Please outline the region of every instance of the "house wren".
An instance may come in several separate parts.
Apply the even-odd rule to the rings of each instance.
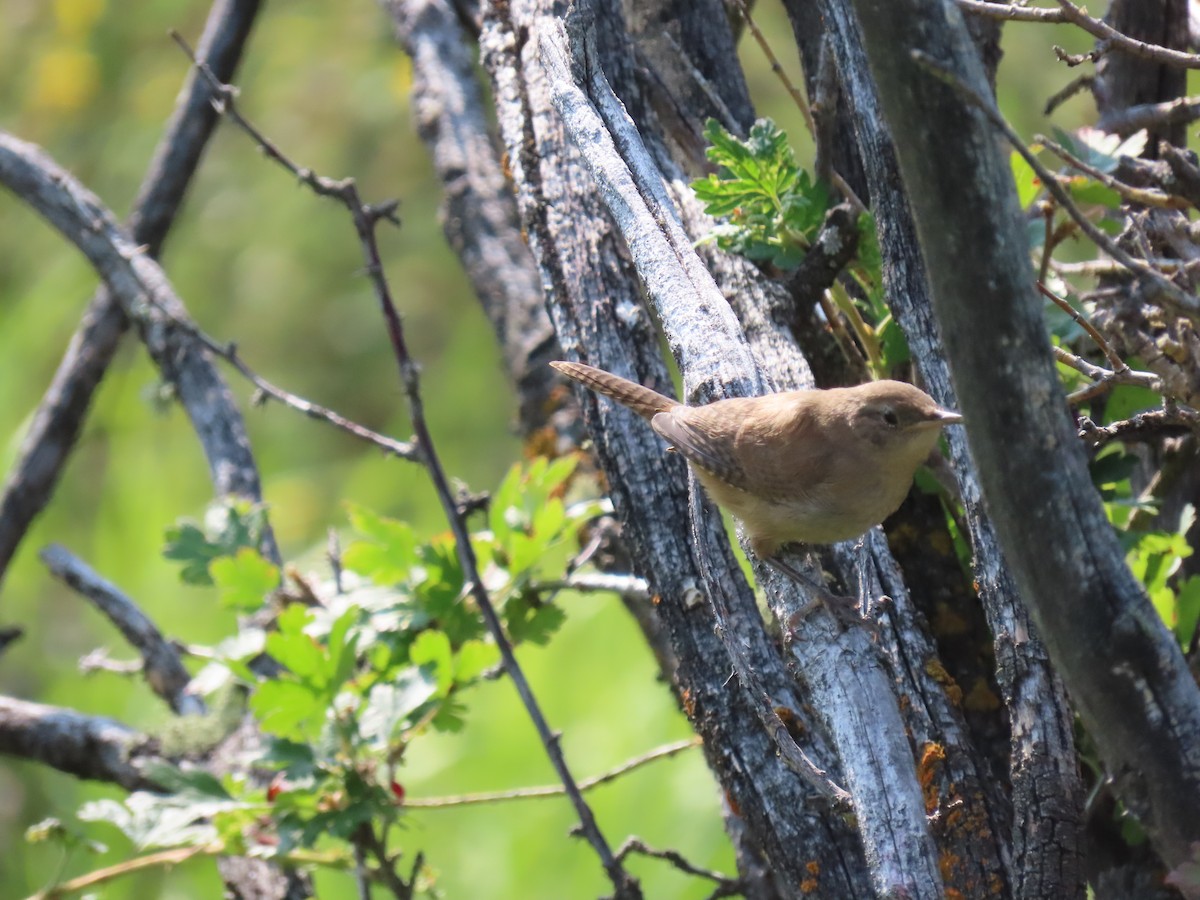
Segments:
[[[915,470],[931,453],[943,425],[962,422],[960,414],[940,408],[930,396],[910,384],[885,379],[849,388],[779,392],[760,397],[724,399],[699,407],[688,406],[627,379],[584,364],[557,361],[550,364],[569,377],[635,411],[687,461],[712,499],[742,522],[755,555],[793,575],[798,574],[775,558],[781,547],[791,542],[825,544],[854,538],[878,524],[897,509],[908,492]]]

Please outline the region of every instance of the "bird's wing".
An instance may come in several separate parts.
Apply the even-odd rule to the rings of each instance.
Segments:
[[[655,415],[651,421],[652,428],[692,464],[712,474],[730,486],[744,490],[750,490],[749,478],[734,452],[734,442],[726,435],[714,433],[702,413],[704,407],[678,407],[672,410]]]

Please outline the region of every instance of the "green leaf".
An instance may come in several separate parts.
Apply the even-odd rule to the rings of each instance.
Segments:
[[[262,730],[281,737],[298,739],[304,737],[303,728],[323,720],[327,704],[325,697],[308,686],[291,681],[273,680],[262,683],[250,698],[249,707],[259,721]]]
[[[439,695],[445,696],[453,683],[454,671],[451,643],[446,633],[435,630],[428,630],[421,633],[410,647],[409,658],[414,665],[422,667],[432,674],[436,681]]]
[[[327,652],[316,640],[307,634],[291,632],[287,633],[281,631],[268,634],[266,638],[266,652],[287,669],[290,675],[301,682],[311,686],[313,690],[323,690],[329,683],[330,666]]]
[[[455,733],[461,731],[465,723],[465,713],[466,707],[452,696],[444,701],[438,709],[431,722],[432,727],[439,732],[448,732]]]
[[[1197,628],[1200,624],[1200,576],[1192,575],[1182,581],[1176,592],[1176,614],[1175,631],[1178,639],[1183,647],[1190,647]]]
[[[523,595],[518,595],[508,599],[504,606],[503,613],[507,630],[514,643],[529,642],[544,646],[565,620],[565,614],[557,605],[539,602]]]
[[[208,507],[203,526],[188,520],[181,520],[165,532],[167,542],[163,552],[165,558],[182,563],[181,578],[185,583],[206,586],[213,583],[209,573],[209,564],[217,558],[235,555],[240,548],[258,548],[267,523],[265,507],[239,498],[219,501]]]
[[[802,260],[830,205],[829,190],[798,168],[785,134],[771,120],[761,119],[753,125],[746,140],[740,141],[711,119],[704,131],[710,145],[706,156],[720,168],[718,172],[693,182],[692,187],[709,214],[729,221],[712,230],[711,236],[722,249],[756,260],[767,261],[779,268],[792,268]]]
[[[556,497],[552,497],[545,500],[541,506],[534,512],[533,531],[545,546],[559,537],[566,523],[566,510],[562,501]]]
[[[281,768],[291,779],[301,779],[310,777],[314,774],[316,766],[315,755],[311,745],[269,735],[267,748],[258,761],[266,765]]]
[[[448,635],[453,646],[480,635],[486,631],[477,611],[462,601],[463,575],[456,551],[451,541],[439,541],[421,547],[422,561],[426,569],[425,577],[416,586],[416,603],[435,625]]]
[[[1018,196],[1019,204],[1022,209],[1027,209],[1040,192],[1042,187],[1041,181],[1035,172],[1022,155],[1014,150],[1010,155],[1010,164]]]
[[[359,609],[350,608],[336,620],[326,639],[326,647],[328,654],[329,685],[331,690],[338,690],[353,674],[358,661],[356,655],[358,634],[351,630],[359,616]]]
[[[1118,385],[1110,391],[1104,410],[1103,423],[1108,424],[1130,418],[1137,413],[1162,406],[1162,397],[1147,388],[1133,385]]]
[[[198,769],[185,770],[161,760],[151,760],[146,763],[145,770],[147,777],[168,791],[177,794],[191,794],[196,796],[220,799],[232,799],[220,781],[208,772]]]
[[[1084,176],[1074,176],[1067,180],[1067,187],[1072,197],[1080,206],[1097,205],[1113,210],[1119,209],[1122,201],[1121,196],[1113,189],[1101,183]]]
[[[523,524],[520,512],[522,474],[519,466],[515,465],[510,468],[505,477],[492,495],[489,510],[489,525],[495,541],[504,546],[514,528],[522,528]]]
[[[359,733],[371,748],[381,752],[387,750],[395,737],[411,724],[412,715],[440,692],[438,682],[430,673],[416,667],[411,667],[403,672],[394,684],[376,684],[369,693],[366,704],[359,717]]]
[[[547,496],[560,491],[577,468],[579,458],[574,455],[567,455],[558,458],[549,463],[541,480],[540,486]]]
[[[472,640],[464,643],[459,649],[455,659],[453,680],[458,684],[466,684],[473,681],[486,670],[498,664],[501,658],[499,649],[495,644],[479,640]]]
[[[208,563],[218,555],[217,549],[207,539],[199,527],[192,522],[184,522],[166,530],[167,543],[163,553],[165,558],[183,563],[180,573],[181,580],[186,583],[201,586],[211,585],[212,581],[208,573]]]
[[[266,598],[280,586],[280,576],[278,567],[261,556],[257,550],[249,547],[238,548],[236,555],[218,557],[209,564],[209,574],[219,590],[219,597],[223,606],[247,612],[254,611],[262,607]]]
[[[65,823],[56,818],[51,817],[29,826],[24,833],[25,840],[29,843],[53,842],[69,850],[81,847],[92,853],[107,853],[108,846],[92,839],[76,825]]]
[[[81,820],[108,822],[117,826],[141,849],[207,844],[215,838],[216,832],[211,823],[212,818],[220,813],[249,808],[241,801],[198,794],[189,790],[180,794],[161,794],[139,791],[128,796],[122,804],[107,800],[85,804],[77,815]]]
[[[411,570],[418,560],[418,541],[409,523],[387,518],[357,504],[348,504],[350,521],[354,530],[367,539],[353,542],[344,549],[342,560],[345,568],[381,584],[392,584],[407,580]]]

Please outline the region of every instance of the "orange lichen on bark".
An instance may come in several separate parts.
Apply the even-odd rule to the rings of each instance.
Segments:
[[[927,815],[932,815],[939,807],[938,783],[946,756],[944,746],[934,742],[928,742],[922,749],[921,756],[917,769],[918,780],[922,791]]]
[[[961,688],[945,668],[941,661],[936,657],[930,657],[926,662],[924,667],[926,674],[935,680],[938,684],[942,686],[951,702],[958,708],[962,705],[963,693]]]

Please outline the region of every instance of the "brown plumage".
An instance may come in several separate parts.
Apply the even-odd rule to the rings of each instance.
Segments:
[[[683,455],[712,499],[744,523],[754,553],[765,560],[774,557],[783,545],[792,542],[827,544],[856,537],[889,516],[904,500],[916,469],[934,448],[942,425],[961,422],[959,414],[940,408],[931,397],[910,384],[885,380],[847,388],[782,392],[759,397],[728,399],[697,407],[688,406],[631,381],[584,364],[553,361],[555,369],[626,406],[648,420],[656,432]]]

